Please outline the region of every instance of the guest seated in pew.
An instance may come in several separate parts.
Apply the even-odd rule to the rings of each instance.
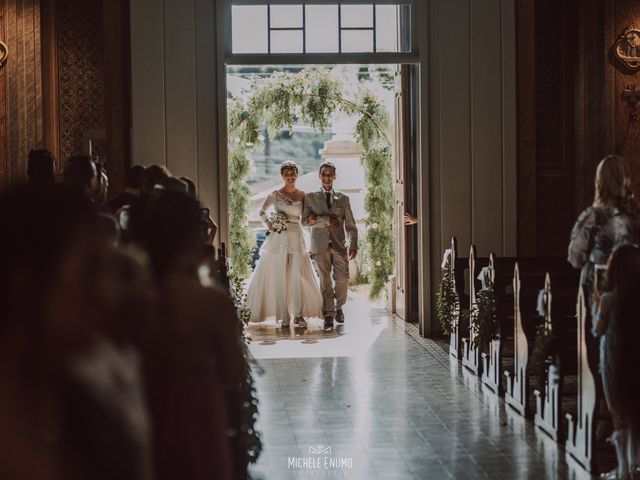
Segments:
[[[175,191],[188,194],[188,185],[183,181],[178,178],[170,176],[163,179],[156,184],[154,188],[159,189],[163,189],[169,191]]]
[[[137,181],[138,189],[138,195],[127,195],[128,203],[121,206],[115,213],[115,217],[121,231],[121,236],[124,243],[129,243],[135,238],[140,239],[143,233],[135,230],[141,223],[136,223],[135,218],[142,218],[144,215],[136,213],[138,210],[142,211],[149,195],[153,193],[157,186],[161,185],[166,180],[172,178],[171,174],[166,167],[157,165],[152,165],[148,167],[141,167]]]
[[[217,233],[218,227],[217,223],[213,220],[209,213],[209,209],[202,209],[203,217],[203,230],[206,229],[206,241],[209,245],[213,245],[215,238]],[[187,184],[188,190],[189,195],[194,198],[198,198],[196,186],[193,180],[188,177],[183,176],[179,179]]]
[[[159,301],[154,323],[150,326],[144,350],[148,398],[153,421],[153,445],[157,478],[171,480],[229,479],[242,477],[242,465],[233,465],[233,440],[227,432],[238,432],[242,404],[239,387],[246,373],[239,324],[233,304],[225,292],[200,285],[197,273],[204,246],[201,236],[201,213],[198,201],[186,193],[160,189],[143,198],[137,205],[136,214],[132,219],[137,226],[134,231],[142,237],[135,240],[147,251],[158,291]]]
[[[600,369],[605,397],[614,422],[614,430],[611,440],[615,447],[618,464],[616,470],[602,475],[602,478],[631,480],[640,476],[632,477],[640,465],[640,378],[637,367],[640,356],[638,352],[638,342],[640,338],[640,323],[638,319],[638,299],[640,299],[640,248],[635,245],[621,245],[614,250],[608,263],[605,288],[601,296],[596,288],[594,299],[597,303],[597,310],[593,332],[595,336],[600,337]]]
[[[95,200],[95,195],[98,185],[97,168],[96,163],[94,158],[88,155],[77,155],[69,158],[64,166],[63,179],[64,184],[73,189],[84,194],[90,199]]]
[[[193,198],[197,198],[197,191],[196,186],[194,181],[188,177],[183,176],[179,178],[181,180],[187,184],[188,190],[189,195],[193,197]]]
[[[584,289],[588,307],[591,307],[594,279],[594,266],[606,264],[613,248],[624,243],[634,243],[638,241],[638,219],[640,211],[638,204],[631,192],[631,179],[628,163],[621,157],[609,155],[598,164],[595,181],[595,196],[593,204],[581,213],[573,228],[568,249],[568,261],[576,268],[582,268],[580,282]]]
[[[55,161],[53,154],[49,151],[44,149],[38,149],[29,151],[27,170],[28,180],[28,184],[35,186],[44,186],[53,185],[55,182],[55,175],[54,171]]]
[[[145,170],[145,166],[137,165],[130,168],[126,176],[126,182],[124,191],[114,198],[106,203],[106,208],[111,214],[116,215],[118,211],[126,205],[131,205],[140,196],[140,182],[142,174]]]
[[[144,172],[141,174],[140,181],[140,196],[152,193],[156,185],[162,182],[166,178],[171,177],[171,174],[166,167],[154,164],[146,168]]]

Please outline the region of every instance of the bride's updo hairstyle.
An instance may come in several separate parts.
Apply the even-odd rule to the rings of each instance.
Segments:
[[[281,175],[284,175],[285,172],[289,170],[294,170],[296,174],[296,176],[299,172],[299,170],[297,165],[294,161],[289,160],[285,161],[281,164],[280,171]]]

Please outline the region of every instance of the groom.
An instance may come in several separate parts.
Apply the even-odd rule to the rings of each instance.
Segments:
[[[339,192],[334,191],[333,184],[336,178],[336,166],[329,162],[325,162],[320,166],[319,173],[322,187],[319,191],[307,193],[305,197],[305,203],[301,221],[304,226],[311,227],[310,253],[320,277],[320,285],[323,297],[324,327],[328,328],[332,327],[334,318],[339,323],[344,323],[344,314],[342,308],[346,302],[349,274],[349,260],[355,259],[357,252],[357,239],[358,233],[349,201],[349,197]],[[348,251],[344,241],[347,235],[349,239]]]

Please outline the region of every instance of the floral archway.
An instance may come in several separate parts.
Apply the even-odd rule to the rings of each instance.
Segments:
[[[388,113],[379,100],[367,89],[361,88],[356,98],[346,98],[342,95],[339,82],[331,77],[327,69],[305,69],[297,73],[277,73],[268,78],[254,81],[250,92],[244,99],[236,98],[229,107],[229,155],[230,255],[233,273],[237,282],[246,279],[250,273],[250,264],[255,244],[255,238],[249,227],[247,219],[250,205],[250,192],[246,181],[252,169],[249,153],[260,148],[264,139],[261,133],[261,126],[266,124],[268,134],[272,139],[279,130],[286,127],[291,131],[295,122],[303,117],[312,127],[324,132],[328,126],[333,114],[339,112],[352,116],[358,116],[355,132],[356,140],[361,148],[361,160],[365,171],[366,185],[365,208],[367,214],[366,259],[371,298],[378,298],[383,291],[394,268],[394,236],[393,232],[394,196],[392,166],[391,141],[388,134]]]

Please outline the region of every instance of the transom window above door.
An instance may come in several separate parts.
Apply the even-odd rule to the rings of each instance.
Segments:
[[[238,4],[232,3],[232,54],[278,54],[333,53],[406,53],[411,52],[410,18],[411,12],[410,5],[385,4],[381,2],[363,3],[326,3],[306,2],[290,3]]]

